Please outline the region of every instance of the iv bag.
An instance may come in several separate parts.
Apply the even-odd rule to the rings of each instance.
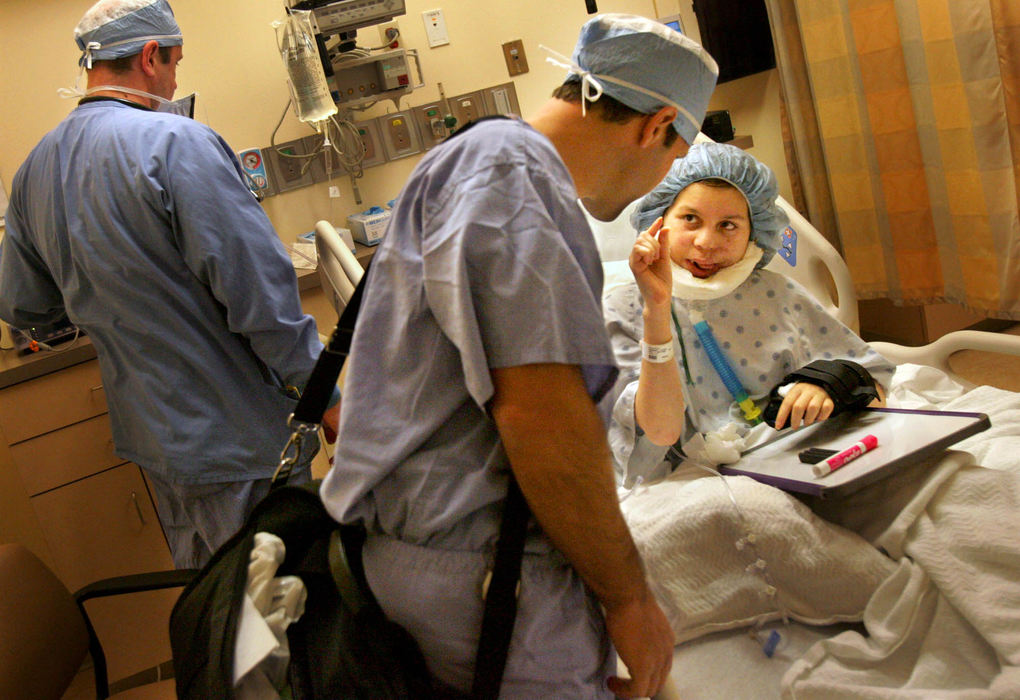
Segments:
[[[319,122],[337,113],[337,107],[330,93],[315,40],[311,20],[311,11],[290,10],[286,20],[275,25],[279,49],[289,76],[289,82],[295,110],[299,119],[304,122]]]

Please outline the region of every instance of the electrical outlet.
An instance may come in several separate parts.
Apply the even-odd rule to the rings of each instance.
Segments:
[[[414,121],[410,113],[404,112],[398,112],[381,116],[377,119],[382,139],[388,160],[393,160],[413,155],[422,151],[421,141]]]
[[[468,123],[486,115],[485,102],[481,91],[477,91],[449,98],[448,102],[452,114],[456,119],[456,129],[460,129]]]
[[[404,41],[403,37],[400,33],[400,28],[396,20],[378,25],[380,44],[388,49],[396,49],[404,47]]]
[[[314,184],[312,175],[306,167],[307,159],[287,156],[304,156],[307,152],[301,139],[276,144],[275,150],[272,146],[262,151],[269,154],[274,176],[277,193],[285,192]]]

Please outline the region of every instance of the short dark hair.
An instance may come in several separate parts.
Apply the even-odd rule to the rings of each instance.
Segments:
[[[718,177],[711,177],[695,181],[690,184],[705,184],[705,185],[717,188],[729,188],[741,191],[738,187],[728,180]]]
[[[610,123],[620,124],[648,115],[632,108],[607,95],[603,94],[597,101],[587,103],[587,109],[593,111],[603,120]],[[580,104],[583,97],[581,78],[572,74],[553,93],[553,97],[575,104]],[[679,135],[671,126],[666,136],[664,146],[671,147]]]
[[[133,59],[138,54],[133,54],[128,56],[124,56],[114,59],[108,59],[100,61],[94,61],[93,64],[105,64],[114,74],[123,74],[129,72],[132,68]],[[161,63],[169,63],[172,57],[171,48],[162,46],[158,48],[158,53]]]

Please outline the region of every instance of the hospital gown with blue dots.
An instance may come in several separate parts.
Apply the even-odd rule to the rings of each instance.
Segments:
[[[850,329],[828,314],[800,284],[776,272],[758,269],[729,294],[715,299],[693,301],[673,298],[673,308],[682,346],[676,345],[676,361],[682,365],[686,356],[687,372],[680,366],[686,410],[682,444],[697,433],[706,434],[746,421],[712,363],[693,327],[699,315],[708,323],[717,342],[746,391],[759,407],[764,408],[770,392],[790,373],[817,359],[850,359],[864,366],[878,383],[887,387],[895,367],[873,350]],[[618,479],[631,484],[638,475],[647,480],[670,468],[663,461],[669,448],[650,444],[635,423],[634,404],[641,364],[642,314],[643,302],[635,282],[609,288],[603,300],[607,325],[621,371],[613,397],[610,437]]]

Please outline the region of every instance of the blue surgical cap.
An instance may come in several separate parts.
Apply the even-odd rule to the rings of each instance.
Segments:
[[[690,184],[707,179],[720,179],[729,182],[743,194],[748,203],[751,227],[750,239],[764,251],[757,268],[765,266],[779,248],[783,231],[789,223],[788,217],[777,203],[778,191],[777,179],[770,168],[739,148],[729,145],[709,142],[694,144],[686,156],[676,159],[665,179],[640,201],[631,216],[631,224],[639,231],[644,231],[660,216],[664,215],[680,193]]]
[[[635,15],[603,14],[591,19],[582,28],[572,59],[581,72],[582,80],[593,79],[605,94],[640,113],[651,114],[668,105],[677,108],[679,114],[673,124],[676,131],[688,144],[692,144],[699,131],[718,76],[718,65],[705,50],[692,40],[662,23]]]
[[[153,40],[161,47],[179,46],[183,44],[182,34],[167,0],[101,0],[86,13],[75,30],[75,41],[83,52],[78,65],[90,68],[93,60],[110,60],[139,53],[146,43]]]

